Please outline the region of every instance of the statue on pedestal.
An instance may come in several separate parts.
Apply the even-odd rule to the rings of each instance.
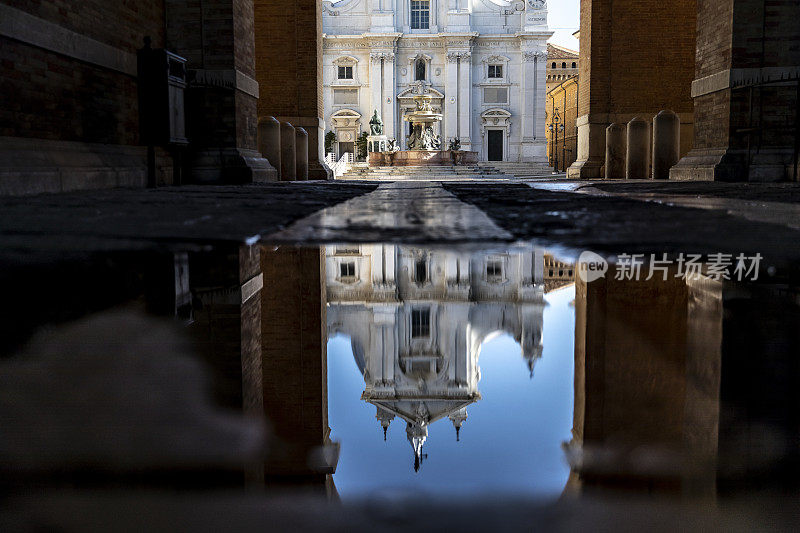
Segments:
[[[369,122],[370,128],[370,134],[373,136],[378,136],[383,135],[383,123],[381,119],[378,115],[377,110],[375,110],[373,115]]]

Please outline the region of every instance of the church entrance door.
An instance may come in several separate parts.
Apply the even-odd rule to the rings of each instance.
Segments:
[[[488,161],[503,161],[503,130],[487,130],[488,138]]]

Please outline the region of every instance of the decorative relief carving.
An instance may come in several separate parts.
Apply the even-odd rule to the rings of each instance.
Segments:
[[[374,52],[370,53],[370,62],[374,64],[379,64],[383,60],[390,62],[394,62],[395,54],[392,52]]]
[[[537,60],[545,60],[547,56],[546,52],[540,51],[531,52],[533,51],[527,51],[523,53],[523,62],[533,62]]]

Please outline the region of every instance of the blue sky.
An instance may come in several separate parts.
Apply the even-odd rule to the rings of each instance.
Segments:
[[[555,33],[549,42],[567,47],[578,51],[578,41],[571,34],[579,28],[579,8],[580,0],[548,0],[548,25]]]
[[[556,498],[562,491],[569,473],[560,444],[570,439],[573,413],[574,338],[574,287],[550,293],[544,315],[543,356],[537,363],[531,380],[517,344],[508,335],[496,338],[483,345],[479,360],[482,375],[479,387],[483,399],[468,408],[468,418],[461,430],[461,442],[456,442],[454,429],[448,419],[431,424],[425,449],[429,457],[416,475],[413,470],[413,451],[406,438],[405,425],[396,418],[390,425],[387,443],[375,418],[375,407],[359,399],[365,385],[353,359],[349,338],[338,336],[330,340],[328,347],[329,417],[333,440],[341,442],[341,453],[334,481],[343,499],[402,493],[443,497],[491,493],[495,496],[506,494]]]

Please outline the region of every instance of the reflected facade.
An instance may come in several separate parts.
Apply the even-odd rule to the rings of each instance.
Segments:
[[[545,284],[545,254],[543,249],[533,247],[496,253],[445,250],[383,244],[379,245],[330,245],[325,247],[328,336],[342,334],[350,337],[354,358],[366,384],[361,399],[376,406],[376,418],[385,433],[393,420],[405,421],[407,438],[414,452],[414,466],[417,471],[425,457],[424,448],[430,424],[447,418],[454,427],[457,435],[468,416],[467,407],[482,398],[479,391],[480,371],[478,359],[482,344],[495,335],[505,333],[514,338],[532,376],[536,362],[541,357]],[[560,274],[564,279],[572,267],[563,264]],[[561,280],[548,280],[556,287]]]

